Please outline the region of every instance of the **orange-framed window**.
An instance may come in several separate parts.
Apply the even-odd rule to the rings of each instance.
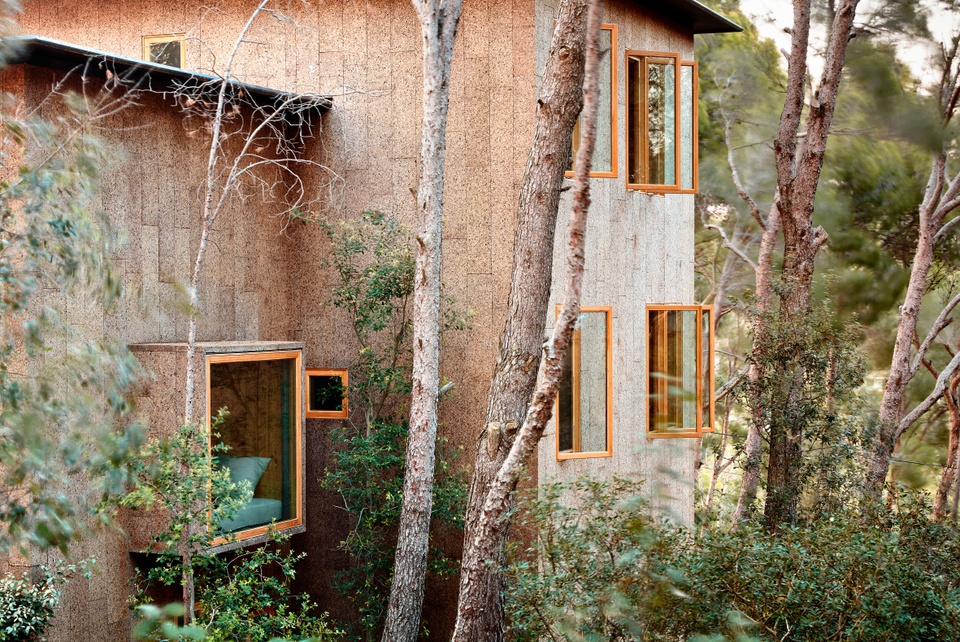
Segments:
[[[348,369],[334,369],[306,368],[306,418],[345,419],[349,417],[348,402]]]
[[[612,456],[612,436],[613,418],[612,395],[612,308],[582,306],[578,317],[570,346],[565,357],[556,402],[556,454],[557,460]]]
[[[206,408],[212,444],[225,444],[227,451],[216,455],[214,465],[229,469],[231,482],[247,484],[253,495],[234,516],[214,526],[217,535],[228,535],[237,541],[263,535],[271,525],[280,530],[302,525],[302,492],[303,450],[301,442],[301,350],[286,351],[210,354],[206,358]],[[222,407],[229,413],[213,434],[212,419]],[[226,537],[218,537],[213,545],[225,543]]]
[[[173,67],[186,68],[185,47],[185,34],[164,34],[158,35],[142,36],[143,60]]]
[[[647,437],[697,437],[706,432],[712,432],[714,424],[714,355],[713,310],[711,306],[652,306],[647,306],[647,353],[648,367],[647,390]]]
[[[627,153],[626,189],[657,193],[696,193],[698,188],[698,160],[697,113],[698,83],[697,62],[682,61],[677,53],[626,51]]]
[[[599,99],[597,121],[597,133],[589,177],[602,178],[616,178],[618,174],[618,165],[617,60],[617,26],[613,24],[601,24],[600,51],[607,53],[601,58],[598,76],[599,84]],[[580,142],[580,120],[578,119],[573,133],[570,163],[566,175],[570,178],[573,174],[573,165]]]

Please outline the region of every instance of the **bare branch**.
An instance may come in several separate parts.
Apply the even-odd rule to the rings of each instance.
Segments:
[[[738,248],[731,242],[724,229],[715,224],[709,223],[706,215],[705,208],[698,204],[698,209],[700,210],[701,220],[705,228],[715,231],[719,234],[725,247],[726,247],[755,271],[757,270],[757,264],[748,257],[742,250]]]
[[[727,161],[731,171],[731,176],[738,194],[747,205],[753,218],[755,219],[762,229],[766,229],[766,224],[758,206],[755,201],[746,190],[742,183],[733,153],[734,149],[732,145],[732,118],[724,117],[725,123],[724,136],[727,149]]]
[[[737,374],[732,377],[719,388],[715,391],[714,402],[718,402],[722,400],[731,393],[739,386],[743,379],[749,373],[750,366],[748,365],[740,370]]]
[[[899,439],[902,435],[915,421],[929,410],[933,405],[942,396],[948,385],[951,377],[960,365],[960,352],[958,352],[948,364],[940,373],[933,391],[916,407],[898,423],[895,435],[895,439]]]
[[[958,292],[943,308],[922,343],[918,346],[916,355],[911,366],[911,377],[916,374],[929,348],[942,330],[952,323],[953,319],[948,316],[960,302],[960,292]]]

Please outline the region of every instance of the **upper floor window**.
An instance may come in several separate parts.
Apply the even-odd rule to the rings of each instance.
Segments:
[[[697,437],[706,432],[712,432],[714,423],[714,387],[712,306],[647,306],[647,335],[648,379],[647,383],[648,437]]]
[[[185,34],[165,34],[165,35],[142,36],[143,60],[178,68],[185,68],[185,52],[184,48]]]
[[[627,188],[660,193],[695,193],[697,188],[697,62],[681,61],[678,53],[626,51],[627,122]]]
[[[601,178],[614,178],[618,176],[617,158],[618,154],[617,137],[617,67],[616,63],[617,41],[617,26],[613,24],[602,24],[600,36],[600,49],[602,57],[599,63],[598,83],[599,91],[596,138],[590,176]],[[573,166],[580,140],[580,120],[578,119],[573,134],[571,156],[567,176],[572,176]]]
[[[557,444],[557,460],[567,459],[612,456],[612,308],[582,306],[578,317],[570,346],[564,359],[556,406]]]

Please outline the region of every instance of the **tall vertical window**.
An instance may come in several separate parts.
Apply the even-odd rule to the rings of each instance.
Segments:
[[[302,523],[300,483],[302,467],[302,452],[299,437],[301,398],[300,351],[207,355],[207,416],[211,420],[222,407],[229,413],[213,438],[213,443],[222,443],[228,447],[227,452],[216,456],[215,464],[229,470],[231,481],[249,486],[253,496],[234,516],[217,525],[220,533],[234,533],[240,539],[265,533],[268,525],[273,524],[279,529],[296,526]]]
[[[712,432],[714,423],[714,387],[712,306],[647,306],[648,336],[647,347],[648,369],[648,437],[696,437],[705,432]]]
[[[186,67],[184,46],[185,34],[165,34],[165,35],[142,36],[143,59],[147,61],[165,65],[172,67],[182,68]]]
[[[557,446],[557,459],[612,456],[612,307],[581,307],[570,346],[565,357],[556,404]]]
[[[606,52],[600,60],[598,73],[599,91],[596,138],[590,176],[601,178],[614,178],[618,176],[617,159],[618,152],[617,135],[617,26],[613,24],[602,24],[600,36],[600,53]],[[567,174],[572,177],[574,160],[580,143],[580,120],[578,119],[573,133],[571,158]]]
[[[680,60],[679,54],[627,51],[626,56],[627,94],[627,188],[660,193],[695,193],[697,189],[697,63]]]

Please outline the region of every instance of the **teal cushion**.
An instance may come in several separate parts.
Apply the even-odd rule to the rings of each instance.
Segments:
[[[216,462],[229,470],[231,483],[239,484],[245,480],[250,484],[251,493],[256,487],[272,459],[263,457],[241,457],[219,456]]]
[[[241,508],[233,518],[222,520],[219,526],[221,532],[226,533],[233,532],[281,520],[282,514],[282,502],[278,500],[265,498],[252,498],[250,502]]]

